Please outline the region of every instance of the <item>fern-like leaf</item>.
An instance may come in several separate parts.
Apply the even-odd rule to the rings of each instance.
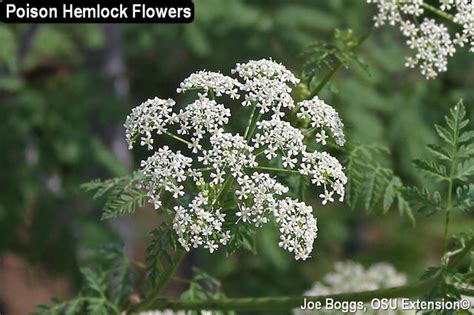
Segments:
[[[94,199],[100,198],[106,196],[106,202],[103,208],[103,212],[102,219],[109,219],[134,213],[136,207],[143,207],[146,200],[146,193],[140,189],[137,188],[137,182],[138,174],[133,174],[132,176],[128,176],[106,180],[105,181],[97,180],[84,184],[80,187],[87,191],[95,191]]]
[[[439,181],[445,181],[449,180],[449,178],[447,174],[446,167],[437,163],[433,161],[421,160],[414,160],[414,164],[416,168],[422,171],[431,176],[435,179]]]
[[[401,179],[394,175],[392,170],[381,165],[377,159],[380,155],[388,153],[387,149],[379,146],[371,145],[357,145],[349,147],[346,160],[346,170],[348,174],[348,182],[346,186],[346,201],[353,209],[361,200],[366,211],[371,212],[381,203],[382,213],[387,213],[396,202],[401,215],[406,215],[414,224],[415,220],[409,203],[402,194],[403,186]]]
[[[146,269],[148,278],[152,287],[155,287],[164,270],[165,263],[172,264],[172,257],[171,253],[176,252],[178,245],[175,232],[168,226],[163,223],[161,226],[151,231],[152,240],[146,250],[146,261],[147,265]]]

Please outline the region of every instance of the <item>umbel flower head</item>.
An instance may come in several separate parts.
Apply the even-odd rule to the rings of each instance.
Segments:
[[[406,66],[413,68],[418,66],[422,74],[429,79],[437,76],[437,74],[447,70],[448,58],[454,55],[456,51],[456,46],[462,47],[469,46],[470,52],[474,52],[474,1],[470,0],[438,0],[439,8],[429,7],[434,11],[446,16],[460,26],[458,31],[454,32],[454,38],[449,32],[447,26],[440,22],[428,17],[424,16],[426,4],[424,0],[367,0],[368,3],[373,3],[377,5],[378,13],[374,16],[375,26],[379,27],[385,24],[389,24],[393,26],[398,25],[402,33],[406,38],[406,42],[410,49],[414,50],[414,54],[406,58]]]
[[[185,106],[178,107],[175,101],[156,98],[148,100],[132,110],[125,123],[127,141],[131,150],[136,142],[155,153],[141,162],[140,175],[140,187],[146,190],[150,201],[157,209],[163,207],[162,199],[170,195],[174,204],[165,208],[173,214],[173,227],[183,248],[188,251],[192,248],[204,247],[212,253],[220,247],[228,244],[236,238],[236,226],[259,227],[270,222],[275,222],[280,232],[279,246],[294,254],[295,258],[304,260],[310,257],[318,230],[313,208],[302,200],[295,199],[289,187],[279,181],[274,172],[278,171],[305,177],[319,189],[323,205],[337,197],[342,202],[347,179],[340,163],[326,151],[310,151],[305,143],[305,135],[315,134],[313,141],[323,146],[333,137],[337,145],[344,145],[343,125],[336,111],[317,97],[296,104],[290,93],[299,80],[284,66],[271,60],[259,60],[237,65],[232,71],[236,79],[217,72],[200,71],[192,74],[180,84],[176,92],[198,91],[196,100]],[[224,104],[225,100],[241,104],[238,115],[251,111],[246,128],[240,134],[227,131],[227,125],[232,118],[231,112]],[[187,145],[185,150],[173,152],[166,143],[155,143],[154,135],[166,135]],[[305,120],[310,127],[309,131],[297,128],[285,119],[292,110],[298,119]]]

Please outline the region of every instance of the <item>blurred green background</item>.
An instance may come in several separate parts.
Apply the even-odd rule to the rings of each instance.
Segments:
[[[78,268],[85,251],[101,244],[122,241],[128,255],[142,261],[148,240],[147,231],[158,224],[151,208],[141,209],[133,217],[109,221],[100,221],[100,204],[78,188],[80,184],[96,178],[107,178],[125,174],[135,168],[147,152],[126,150],[122,125],[130,108],[151,97],[176,98],[175,87],[193,71],[205,69],[228,73],[235,63],[257,58],[273,58],[299,74],[306,60],[303,53],[309,45],[332,38],[336,29],[352,29],[356,36],[362,36],[371,28],[374,8],[362,1],[340,0],[325,1],[259,0],[198,0],[194,23],[187,25],[8,25],[0,25],[0,314],[20,314],[32,311],[37,303],[46,303],[52,295],[71,296],[80,284]],[[351,209],[343,203],[322,207],[314,201],[319,224],[319,234],[312,259],[305,262],[295,262],[292,256],[277,247],[278,233],[270,224],[258,234],[258,255],[241,251],[228,258],[223,254],[212,255],[199,250],[188,255],[179,272],[184,276],[190,275],[192,266],[197,266],[222,280],[224,292],[230,297],[301,294],[329,270],[335,261],[351,259],[367,264],[380,261],[390,262],[414,279],[428,266],[436,264],[442,249],[442,217],[417,215],[416,229],[394,210],[384,216],[374,213],[367,215],[363,209]],[[474,99],[474,63],[467,51],[460,51],[450,60],[449,69],[435,80],[427,81],[416,71],[404,68],[404,57],[409,53],[398,30],[388,27],[376,30],[357,52],[368,68],[368,72],[356,67],[340,70],[320,95],[341,113],[349,140],[354,143],[375,143],[390,147],[391,155],[384,161],[408,184],[421,183],[423,179],[416,175],[410,161],[424,155],[424,145],[435,141],[432,125],[440,122],[450,107],[463,98],[472,119]],[[461,215],[454,219],[453,232],[472,227],[472,221]],[[170,295],[183,288],[178,282],[170,290]]]

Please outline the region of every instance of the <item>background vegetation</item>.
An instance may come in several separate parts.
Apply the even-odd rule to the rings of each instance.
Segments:
[[[138,211],[132,219],[100,221],[102,200],[95,201],[78,186],[93,179],[124,175],[136,168],[142,152],[130,153],[126,147],[122,125],[130,108],[150,97],[174,97],[177,84],[191,72],[201,69],[228,71],[235,63],[257,58],[272,58],[283,63],[296,73],[306,74],[304,65],[318,56],[318,43],[333,41],[335,30],[351,29],[355,37],[363,36],[371,30],[373,9],[363,1],[336,0],[332,1],[280,1],[200,0],[196,5],[196,21],[189,25],[0,25],[0,314],[14,314],[32,311],[37,303],[47,303],[51,295],[73,295],[80,282],[78,265],[89,258],[89,250],[100,245],[123,242],[127,256],[143,261],[145,247],[149,240],[147,232],[158,225],[157,218],[148,206]],[[463,98],[471,121],[474,114],[470,107],[474,102],[474,62],[465,50],[450,60],[448,72],[429,82],[417,72],[404,67],[405,46],[396,29],[383,28],[374,30],[357,51],[358,59],[349,61],[319,95],[341,113],[350,142],[382,145],[390,149],[390,154],[376,155],[377,162],[390,167],[407,184],[419,184],[421,180],[415,173],[411,161],[426,155],[425,144],[437,142],[433,128],[459,99]],[[294,262],[293,257],[278,248],[275,241],[278,236],[270,226],[260,233],[256,244],[258,255],[241,251],[228,258],[223,254],[210,255],[204,251],[196,251],[187,256],[179,271],[181,275],[192,275],[192,266],[197,266],[222,281],[223,291],[229,296],[265,296],[300,294],[330,269],[335,261],[351,259],[367,264],[386,260],[410,276],[418,276],[428,265],[437,263],[443,247],[442,215],[414,214],[422,218],[415,230],[408,218],[392,211],[382,216],[382,206],[378,205],[368,214],[360,203],[351,208],[345,202],[336,205],[316,208],[320,228],[313,258],[305,262]],[[452,233],[472,227],[472,214],[453,216]],[[322,78],[331,68],[309,66],[316,70],[316,80]],[[183,283],[175,282],[168,294],[172,295],[182,289]],[[28,292],[33,292],[31,304],[20,303]]]

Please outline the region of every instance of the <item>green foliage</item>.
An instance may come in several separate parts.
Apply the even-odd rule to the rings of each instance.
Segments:
[[[82,288],[77,296],[70,300],[64,300],[60,298],[52,298],[52,305],[43,305],[39,306],[35,314],[40,315],[47,315],[66,314],[70,315],[79,314],[120,314],[120,309],[125,308],[128,302],[128,297],[133,291],[131,284],[134,273],[128,260],[122,253],[122,247],[115,245],[94,250],[81,269],[82,278],[84,279]]]
[[[95,199],[107,196],[106,202],[103,208],[103,212],[102,219],[110,219],[131,214],[135,212],[136,207],[143,207],[146,200],[146,193],[137,187],[138,172],[130,176],[120,177],[102,181],[98,179],[80,186],[86,191],[95,191],[93,198]]]
[[[240,248],[243,248],[255,254],[257,253],[255,235],[256,235],[255,231],[251,226],[245,225],[234,224],[227,227],[231,232],[231,238],[228,245],[226,246],[226,250],[228,255],[232,254]]]
[[[327,83],[322,81],[323,76],[336,70],[341,66],[348,68],[351,63],[354,63],[365,71],[368,71],[368,67],[355,52],[355,50],[361,43],[364,39],[355,37],[352,30],[343,30],[335,29],[334,38],[330,41],[319,41],[309,46],[306,50],[304,56],[306,61],[303,67],[302,78],[311,91],[313,90],[322,83]]]
[[[450,110],[450,114],[445,117],[445,126],[435,125],[436,131],[441,141],[441,145],[428,145],[427,147],[432,156],[432,160],[414,160],[415,167],[431,178],[435,179],[438,182],[448,184],[448,196],[444,205],[441,202],[441,194],[437,191],[431,192],[426,188],[420,189],[416,188],[410,188],[406,190],[406,195],[412,203],[416,204],[419,209],[427,210],[431,213],[441,210],[449,211],[453,209],[464,211],[470,211],[474,202],[474,186],[468,181],[474,174],[474,135],[473,131],[465,130],[469,122],[466,118],[466,114],[462,99]]]
[[[389,153],[385,148],[375,145],[365,145],[361,144],[349,146],[346,156],[346,170],[348,178],[348,182],[346,186],[346,201],[353,209],[358,203],[362,203],[367,212],[373,211],[375,207],[381,203],[382,207],[382,212],[385,213],[396,203],[400,215],[407,215],[414,225],[415,220],[410,206],[403,195],[403,186],[400,178],[394,175],[392,170],[382,165],[377,161],[376,156],[382,154]]]
[[[175,232],[167,224],[163,224],[150,232],[152,239],[146,250],[146,268],[147,278],[152,288],[156,287],[164,273],[165,263],[172,265],[173,263],[173,258],[172,253],[176,252],[178,248],[178,245]]]
[[[189,300],[195,301],[198,300],[220,300],[226,298],[226,296],[223,292],[221,282],[204,271],[198,268],[194,267],[193,269],[194,275],[193,279],[189,283],[189,287],[186,291],[182,293],[180,299],[184,301]],[[233,311],[212,311],[211,314],[214,315],[233,315],[236,313]],[[191,311],[189,315],[198,315],[201,313],[197,311]]]

